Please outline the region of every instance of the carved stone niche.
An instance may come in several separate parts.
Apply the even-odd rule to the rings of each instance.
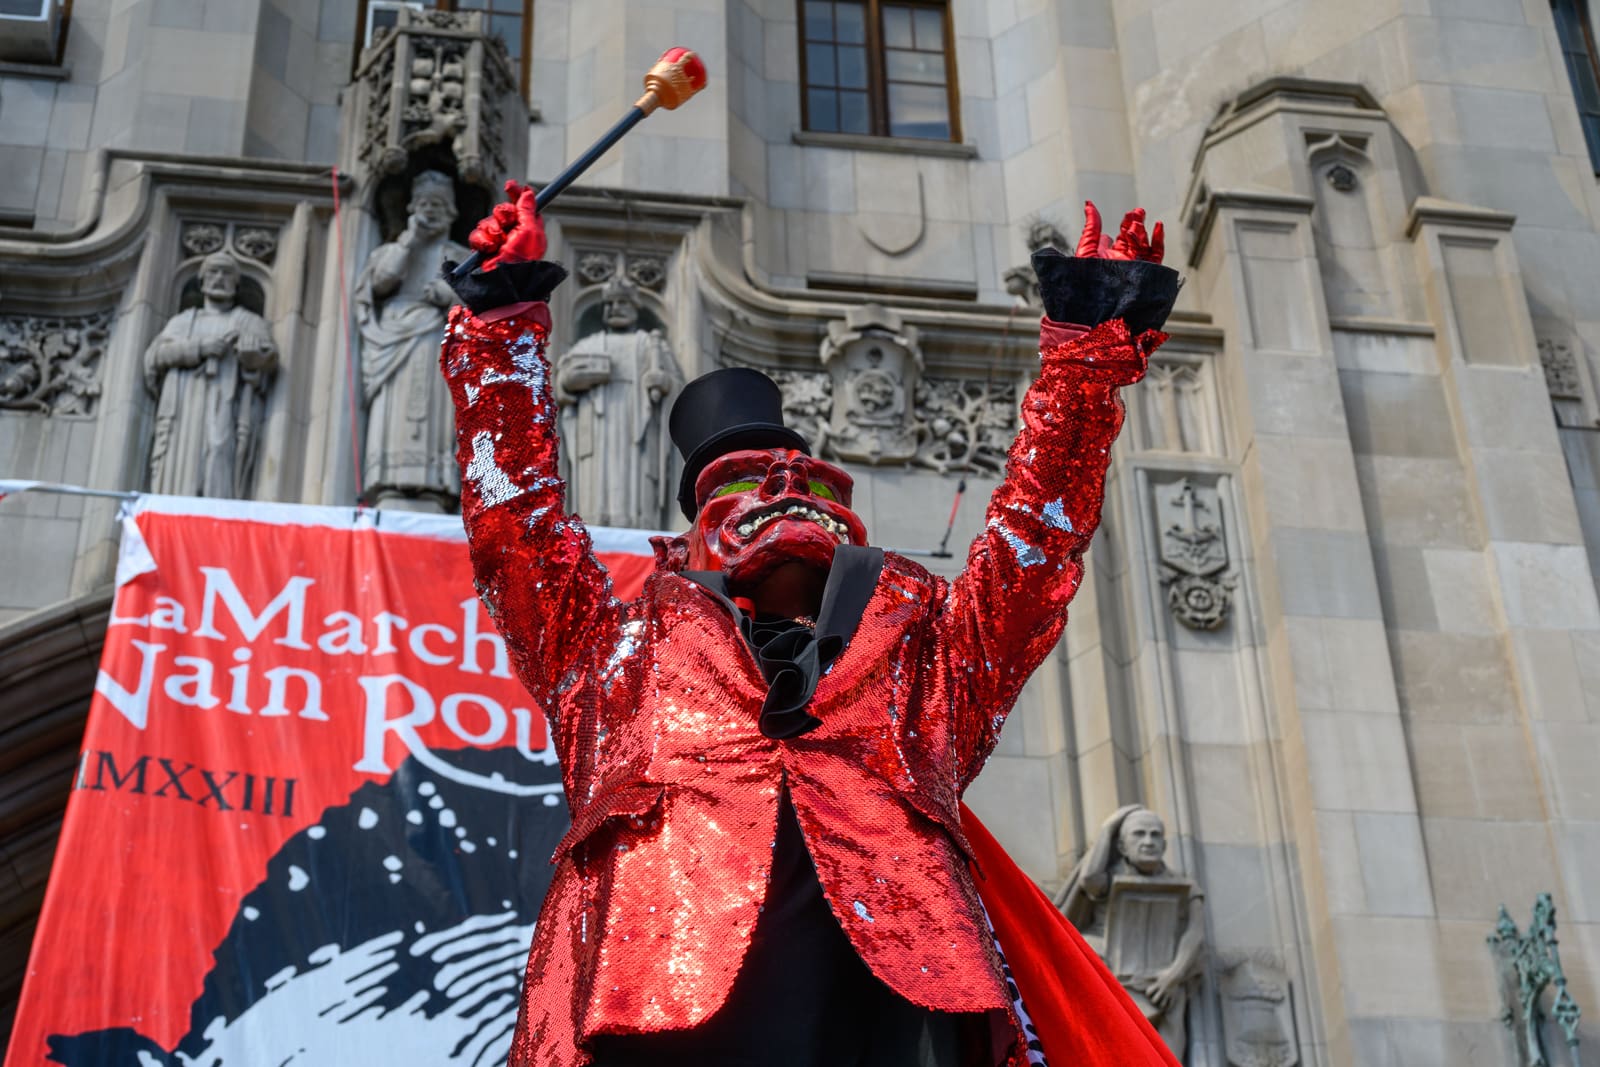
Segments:
[[[1215,456],[1221,452],[1221,422],[1210,359],[1197,354],[1164,350],[1151,360],[1145,381],[1140,388],[1126,395],[1126,402],[1138,413],[1130,422],[1136,447],[1142,451],[1163,451]]]
[[[475,11],[450,12],[401,9],[395,27],[383,33],[364,54],[356,76],[355,157],[367,183],[397,178],[404,187],[415,173],[435,168],[455,175],[462,183],[485,192],[484,204],[460,204],[463,216],[481,217],[507,177],[519,177],[526,157],[528,115],[506,47],[488,32],[487,14]]]
[[[877,304],[868,304],[849,310],[844,321],[831,321],[820,349],[820,359],[832,379],[832,407],[827,429],[829,451],[842,460],[872,464],[910,463],[918,453],[919,437],[913,405],[924,364],[916,328],[905,325],[899,316]]]
[[[1288,978],[1282,969],[1270,959],[1247,958],[1220,971],[1219,982],[1226,1058],[1231,1067],[1294,1067],[1299,1061]]]
[[[1177,621],[1190,629],[1210,631],[1224,626],[1231,612],[1231,592],[1236,579],[1227,573],[1230,562],[1224,530],[1220,494],[1215,486],[1206,486],[1187,476],[1154,487],[1162,583],[1168,586],[1168,606]]]

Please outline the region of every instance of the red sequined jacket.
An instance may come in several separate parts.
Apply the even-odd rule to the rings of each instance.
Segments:
[[[1117,387],[1137,381],[1163,335],[1153,331],[1133,339],[1119,319],[1042,352],[1042,372],[1023,398],[1021,431],[962,574],[952,583],[890,552],[852,640],[819,682],[810,709],[822,725],[792,740],[768,740],[756,724],[768,686],[721,600],[672,570],[666,550],[636,601],[617,601],[581,522],[563,514],[544,325],[527,313],[488,324],[458,305],[450,317],[442,359],[457,409],[463,511],[478,588],[505,639],[519,677],[549,715],[572,817],[532,945],[511,1065],[582,1065],[587,1035],[689,1028],[715,1012],[730,990],[764,898],[782,785],[786,784],[827,899],[857,952],[879,978],[913,1004],[950,1012],[1011,1012],[1010,1001],[969,871],[957,800],[981,769],[1024,682],[1057,642],[1099,517],[1109,453],[1124,417]],[[1009,1058],[1026,1063],[1019,1030]]]

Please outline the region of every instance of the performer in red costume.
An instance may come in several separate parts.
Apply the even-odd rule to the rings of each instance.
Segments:
[[[579,517],[564,514],[548,363],[548,296],[565,272],[542,259],[546,240],[529,191],[508,185],[509,197],[473,234],[485,268],[448,275],[463,305],[452,309],[441,359],[456,404],[463,511],[479,591],[507,644],[520,679],[549,716],[572,817],[532,945],[510,1064],[615,1067],[761,1064],[800,1067],[1017,1067],[1053,1056],[1058,1067],[1176,1063],[1104,969],[985,833],[967,834],[959,798],[983,766],[1025,681],[1058,641],[1100,513],[1109,454],[1124,417],[1118,389],[1140,380],[1178,288],[1177,273],[1161,265],[1161,225],[1147,237],[1141,211],[1130,212],[1112,241],[1091,204],[1076,258],[1048,249],[1033,254],[1045,304],[1039,376],[1022,400],[1022,427],[962,575],[951,583],[905,558],[869,546],[845,470],[808,455],[806,441],[783,424],[778,387],[753,369],[721,369],[690,383],[674,404],[669,428],[686,461],[679,497],[689,532],[656,541],[656,569],[636,601],[617,601]],[[994,931],[1023,988],[1015,998]]]

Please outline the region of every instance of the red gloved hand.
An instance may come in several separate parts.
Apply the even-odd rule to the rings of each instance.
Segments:
[[[531,188],[509,180],[505,187],[507,201],[496,205],[490,215],[479,222],[469,237],[468,244],[474,250],[484,255],[485,259],[480,269],[491,270],[502,261],[529,261],[541,259],[548,247],[543,222],[537,211],[535,195]]]
[[[1146,236],[1144,208],[1136,208],[1125,215],[1115,241],[1102,232],[1102,218],[1092,201],[1085,201],[1085,225],[1075,253],[1080,258],[1139,260],[1161,263],[1164,255],[1164,225],[1158,221],[1151,232]]]

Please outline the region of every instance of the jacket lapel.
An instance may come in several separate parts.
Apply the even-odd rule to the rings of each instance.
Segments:
[[[825,657],[832,658],[846,647],[858,628],[868,604],[875,592],[884,563],[884,554],[881,548],[865,546],[840,545],[836,549],[824,591],[816,625],[816,639]]]

